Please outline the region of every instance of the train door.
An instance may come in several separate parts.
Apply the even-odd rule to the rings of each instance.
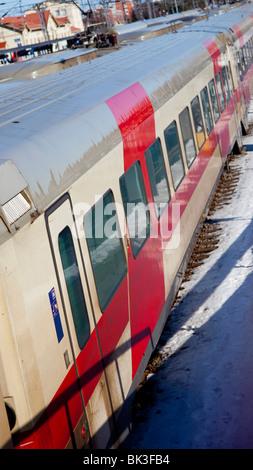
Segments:
[[[111,441],[122,443],[129,431],[129,416],[130,410],[126,410],[129,404],[128,395],[132,379],[131,356],[131,347],[129,313],[128,282],[128,275],[126,253],[124,242],[121,235],[120,221],[123,217],[115,203],[114,194],[110,188],[101,196],[85,215],[83,219],[83,227],[89,255],[90,266],[89,277],[93,294],[94,305],[97,321],[97,327],[106,374],[107,382],[111,400],[115,425],[115,436],[111,436]],[[95,282],[92,288],[92,278]],[[87,259],[87,269],[89,264]]]
[[[107,418],[110,413],[110,402],[107,396],[106,388],[101,385],[105,382],[103,368],[97,335],[95,322],[92,313],[88,287],[86,280],[84,266],[71,205],[70,195],[66,194],[46,212],[46,217],[49,239],[53,257],[61,302],[65,317],[67,332],[70,341],[72,358],[65,359],[72,365],[71,381],[69,389],[74,388],[77,383],[82,404],[83,414],[82,419],[86,418],[78,432],[78,438],[86,433],[91,435],[91,443],[97,448],[103,447],[107,436],[111,434],[110,425]],[[102,429],[100,423],[104,423]]]
[[[131,320],[132,357],[133,380],[143,358],[145,362],[145,352],[150,341],[149,355],[153,350],[153,340],[152,335],[164,302],[164,281],[162,269],[162,247],[160,239],[158,236],[158,229],[154,214],[151,213],[152,208],[148,204],[149,200],[146,191],[142,168],[140,160],[135,161],[120,178],[120,184],[125,212],[127,220],[127,226],[129,239],[128,256],[129,284],[129,292]]]

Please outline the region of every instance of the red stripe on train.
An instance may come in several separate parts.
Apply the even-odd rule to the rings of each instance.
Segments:
[[[240,48],[241,46],[242,48],[244,44],[243,35],[243,34],[241,30],[238,26],[237,24],[233,25],[232,28],[236,33],[238,37],[239,41]]]
[[[221,58],[221,53],[217,45],[213,40],[214,39],[210,39],[206,41],[205,40],[204,44],[208,51],[213,61],[214,71],[214,75],[215,75],[220,71],[222,67]]]
[[[132,362],[132,376],[135,376],[146,349],[152,333],[156,325],[165,300],[165,293],[163,264],[162,245],[160,237],[150,236],[136,259],[130,254],[128,261],[131,334]],[[138,82],[108,100],[107,104],[114,115],[122,135],[123,142],[124,162],[125,171],[138,159],[141,165],[147,194],[148,202],[153,202],[145,160],[145,150],[152,144],[156,137],[153,107],[147,94],[141,84]],[[157,228],[157,220],[155,214],[151,209],[151,214],[153,233]]]

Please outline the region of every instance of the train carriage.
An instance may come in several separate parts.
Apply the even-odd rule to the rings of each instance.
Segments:
[[[1,436],[2,447],[31,448],[114,448],[124,444],[129,433],[131,401],[149,358],[160,336],[195,240],[195,235],[228,155],[242,146],[242,132],[247,132],[247,109],[252,91],[253,55],[253,8],[250,4],[177,32],[128,47],[96,60],[32,82],[2,84],[0,100],[1,151],[0,168],[0,303],[1,307],[0,328],[0,413],[6,408],[9,424]]]

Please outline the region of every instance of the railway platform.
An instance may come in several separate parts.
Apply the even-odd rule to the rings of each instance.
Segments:
[[[253,184],[253,130],[250,135],[244,137],[244,152],[230,160],[230,168],[216,191],[221,193],[224,180],[227,184],[225,194],[220,195],[216,194],[203,228],[210,229],[209,236],[216,240],[209,251],[184,279],[172,312],[148,368],[145,382],[137,394],[133,412],[132,449],[253,449],[253,405],[252,401],[253,391],[253,317],[253,299],[252,295],[253,275]],[[248,112],[251,129],[253,121],[253,105]]]

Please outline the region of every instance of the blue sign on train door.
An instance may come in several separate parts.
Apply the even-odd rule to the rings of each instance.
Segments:
[[[49,293],[48,292],[51,308],[53,317],[56,331],[58,342],[59,343],[63,337],[64,336],[62,326],[56,297],[55,290],[53,287]]]

